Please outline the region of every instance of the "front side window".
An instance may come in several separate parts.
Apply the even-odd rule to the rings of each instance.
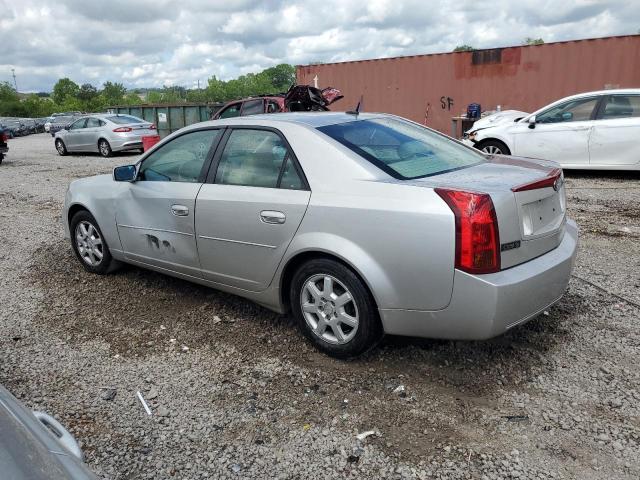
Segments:
[[[85,128],[85,127],[87,120],[88,119],[80,119],[75,122],[70,126],[70,130],[76,130],[80,129]]]
[[[244,102],[242,109],[242,116],[252,115],[264,113],[264,104],[262,99],[258,99],[256,100],[249,100]]]
[[[93,128],[100,127],[101,125],[101,121],[98,119],[94,118],[90,118],[87,120],[86,127],[87,128]]]
[[[320,127],[317,129],[342,144],[395,178],[412,179],[433,175],[471,166],[486,161],[485,156],[452,140],[445,136],[413,123],[395,118],[379,118],[368,120],[362,120]]]
[[[220,135],[220,129],[191,132],[180,136],[156,150],[143,161],[138,176],[138,180],[155,181],[188,182],[194,183],[200,181],[204,166],[208,158],[211,149]]]
[[[600,119],[610,119],[636,117],[640,117],[640,95],[612,95],[606,98],[605,104],[601,112]]]
[[[587,121],[591,119],[593,111],[598,101],[598,98],[586,98],[581,99],[577,99],[566,102],[553,107],[540,114],[536,115],[536,123],[554,123],[582,121]]]
[[[237,104],[233,104],[226,108],[224,110],[220,115],[219,117],[220,119],[227,118],[231,118],[235,117],[240,116],[240,111],[242,104],[240,103],[235,103]]]
[[[298,175],[294,168],[287,172],[286,186],[281,183],[281,173],[285,160],[289,159],[290,155],[284,142],[280,136],[274,132],[263,130],[239,129],[231,132],[220,160],[215,179],[215,183],[221,184],[276,188],[280,187],[291,189],[302,188],[302,180],[293,178]]]

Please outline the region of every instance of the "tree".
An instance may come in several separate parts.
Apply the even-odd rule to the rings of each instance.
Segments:
[[[64,77],[66,78],[59,79],[57,83],[54,86],[53,90],[52,97],[55,103],[60,104],[64,103],[68,97],[75,98],[81,88],[74,82],[68,78]]]
[[[465,44],[457,46],[453,49],[453,52],[462,52],[471,51],[475,50],[475,48],[469,45]]]
[[[540,45],[545,43],[543,39],[541,38],[533,39],[535,38],[528,37],[523,41],[523,45]]]
[[[127,91],[123,84],[115,82],[106,81],[103,86],[103,90],[101,91],[101,95],[105,103],[109,106],[113,106],[117,105],[122,104]]]
[[[84,83],[80,88],[76,96],[80,100],[85,102],[89,102],[95,98],[98,94],[96,87],[88,83]]]

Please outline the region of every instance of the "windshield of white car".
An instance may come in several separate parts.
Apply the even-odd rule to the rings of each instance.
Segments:
[[[486,161],[486,157],[482,154],[457,143],[445,136],[413,123],[393,118],[378,118],[324,126],[317,129],[372,163],[395,178],[409,180],[434,175],[472,166]]]
[[[145,121],[136,117],[124,115],[113,115],[115,116],[111,116],[107,117],[108,120],[114,123],[123,125],[128,124],[144,123]]]

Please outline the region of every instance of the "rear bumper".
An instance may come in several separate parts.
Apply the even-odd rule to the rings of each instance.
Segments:
[[[379,309],[385,332],[389,334],[423,337],[468,340],[481,340],[499,335],[511,328],[532,319],[559,300],[565,292],[575,261],[578,243],[578,230],[574,221],[568,219],[563,240],[557,248],[529,262],[497,273],[477,276],[456,270],[452,298],[448,307],[440,311],[391,310]]]
[[[138,136],[134,136],[132,137],[126,137],[114,139],[110,142],[111,147],[113,151],[122,151],[136,149],[143,149],[142,138]]]

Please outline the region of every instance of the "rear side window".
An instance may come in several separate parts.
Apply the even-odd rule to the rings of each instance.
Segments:
[[[413,179],[442,173],[471,166],[486,161],[483,154],[461,145],[445,136],[410,122],[392,118],[379,118],[381,119],[363,120],[320,127],[319,130],[369,161],[393,177],[401,179]]]
[[[273,132],[264,130],[239,129],[231,132],[221,157],[215,177],[215,183],[220,184],[271,188],[302,189],[302,182],[296,170],[285,143],[279,135]]]
[[[613,95],[608,97],[607,98],[603,108],[599,117],[601,119],[610,119],[636,117],[640,117],[640,95]]]
[[[123,125],[125,124],[140,123],[144,123],[145,121],[139,118],[133,116],[125,115],[119,115],[115,116],[116,115],[108,117],[107,118],[107,119],[114,123]]]
[[[93,118],[89,118],[87,121],[86,127],[89,128],[94,128],[99,127],[101,126],[101,122],[99,119]]]

